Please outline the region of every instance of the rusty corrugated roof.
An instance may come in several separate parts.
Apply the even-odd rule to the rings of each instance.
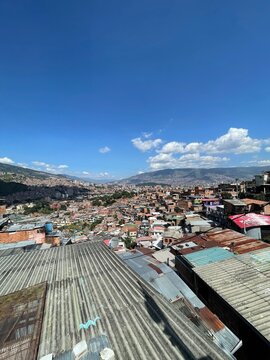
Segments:
[[[216,246],[228,248],[236,254],[240,254],[259,249],[268,248],[270,244],[263,242],[263,241],[251,238],[245,235],[230,229],[226,229],[218,231],[214,229],[203,234],[192,236],[187,236],[172,246],[172,252],[175,254],[184,255],[188,254],[209,248],[216,247]],[[181,248],[181,244],[183,244],[188,241],[191,241],[197,245],[187,248]]]

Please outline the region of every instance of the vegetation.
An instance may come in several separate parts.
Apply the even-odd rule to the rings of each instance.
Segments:
[[[130,237],[125,237],[127,238],[123,238],[123,240],[127,249],[134,249],[136,247],[137,243]]]
[[[8,182],[0,180],[0,196],[5,196],[13,194],[17,192],[20,192],[27,191],[28,187],[25,185],[20,183],[12,182]]]
[[[70,232],[78,232],[87,233],[94,230],[96,226],[102,222],[102,219],[98,219],[91,223],[87,221],[78,221],[71,224],[63,227],[63,230],[67,230]]]
[[[45,173],[45,172],[35,170],[21,167],[13,165],[0,163],[0,172],[3,172],[11,174],[13,177],[13,174],[22,176],[31,177],[42,179],[47,178],[50,176],[54,176],[53,175]]]
[[[92,231],[93,231],[97,225],[101,223],[102,221],[102,219],[97,219],[97,220],[92,223],[91,222],[90,229]]]
[[[231,193],[227,192],[222,192],[221,195],[222,199],[232,199],[233,197]]]
[[[61,210],[66,211],[67,210],[67,206],[65,204],[61,204],[60,209]]]
[[[92,205],[95,206],[109,206],[115,203],[117,201],[115,200],[126,198],[131,198],[135,195],[134,194],[133,192],[129,192],[124,190],[125,191],[117,191],[111,195],[105,195],[96,197],[92,199]]]
[[[24,206],[24,214],[26,215],[34,213],[49,214],[51,214],[53,211],[48,203],[44,201],[39,201],[32,207],[30,207]]]
[[[242,199],[246,198],[253,199],[257,200],[266,201],[266,197],[264,193],[257,194],[241,192],[239,194],[239,198]]]

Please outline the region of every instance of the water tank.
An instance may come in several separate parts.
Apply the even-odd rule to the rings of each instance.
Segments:
[[[119,244],[119,239],[117,237],[113,237],[110,241],[109,245],[112,249],[117,247]]]
[[[52,233],[53,229],[53,224],[51,222],[47,222],[45,225],[45,230],[46,234]]]

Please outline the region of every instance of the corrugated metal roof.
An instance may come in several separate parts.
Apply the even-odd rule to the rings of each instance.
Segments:
[[[175,267],[175,255],[170,252],[170,248],[165,248],[165,249],[157,251],[152,254],[153,257],[159,261],[165,263],[169,262],[169,266],[173,268]]]
[[[235,256],[230,259],[223,261],[196,268],[194,270],[206,283],[249,322],[270,342],[270,249],[267,248],[244,254]]]
[[[197,235],[186,235],[181,242],[173,245],[172,248],[174,252],[183,255],[199,251],[208,248],[217,247],[215,246],[230,248],[230,250],[236,254],[241,254],[247,252],[269,247],[270,245],[262,241],[255,239],[249,237],[233,230],[227,229],[219,230],[214,229],[209,232],[203,234]],[[190,238],[195,245],[185,248],[182,247],[184,241],[188,241]]]
[[[219,246],[225,247],[229,247],[234,253],[239,254],[255,250],[262,248],[270,247],[270,245],[262,241],[255,239],[249,237],[233,230],[227,229],[223,229],[225,230],[209,232],[206,234],[202,234],[202,237],[217,242]]]
[[[111,346],[108,337],[105,335],[101,335],[95,337],[87,342],[87,352],[80,357],[80,360],[100,360],[100,351],[101,351],[105,348],[110,348]],[[72,350],[65,352],[57,355],[54,359],[55,360],[74,360],[74,355]]]
[[[245,206],[246,204],[242,201],[238,199],[224,199],[223,201],[227,203],[231,204],[235,206]]]
[[[164,264],[157,261],[151,257],[142,254],[138,251],[134,250],[132,252],[119,255],[131,268],[169,301],[176,304],[176,308],[182,312],[188,312],[190,318],[196,318],[196,325],[202,330],[206,331],[207,335],[211,334],[212,340],[224,351],[230,352],[238,346],[240,340],[208,309],[196,295],[176,273],[171,268]],[[178,307],[179,300],[182,300],[182,305]]]
[[[11,232],[24,231],[31,230],[43,227],[45,226],[45,223],[41,222],[42,223],[25,224],[14,224],[10,226],[6,229],[6,232]]]
[[[0,226],[1,226],[8,222],[9,218],[5,217],[7,218],[0,218]]]
[[[26,240],[24,241],[17,242],[11,243],[0,243],[0,250],[4,250],[8,249],[19,248],[34,245],[37,243],[33,240]]]
[[[212,263],[217,262],[228,259],[234,257],[234,253],[231,252],[225,249],[218,247],[215,247],[203,250],[202,250],[192,253],[184,255],[182,256],[190,262],[194,267],[206,265]]]
[[[102,335],[106,335],[117,358],[121,360],[136,359],[144,360],[153,359],[171,360],[176,359],[196,359],[210,357],[214,359],[228,358],[183,315],[177,315],[168,302],[164,299],[137,275],[133,272],[111,251],[103,243],[92,241],[86,243],[4,257],[0,261],[0,294],[3,295],[47,280],[47,292],[42,330],[39,348],[39,357],[50,353],[59,354],[72,349],[74,345],[84,339],[88,341]],[[79,325],[97,317],[101,319],[96,321],[96,326],[91,326],[87,329],[81,329]]]
[[[229,219],[233,221],[238,227],[242,229],[254,227],[269,226],[270,226],[270,217],[269,215],[265,215],[253,213],[249,213],[245,214],[241,214],[229,216]]]

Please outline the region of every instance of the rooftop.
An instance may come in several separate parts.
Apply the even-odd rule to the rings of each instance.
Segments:
[[[270,245],[262,241],[255,239],[249,237],[245,235],[230,229],[216,230],[218,229],[212,229],[212,230],[202,234],[198,235],[185,235],[183,240],[172,246],[175,254],[180,254],[182,255],[202,250],[206,248],[210,248],[218,246],[228,249],[236,254],[240,254],[264,248],[270,247]],[[184,246],[186,242],[190,246]],[[188,243],[192,241],[192,245]]]
[[[8,232],[27,231],[32,230],[44,227],[45,225],[44,221],[39,223],[19,224],[14,224],[8,227],[5,231]]]
[[[46,293],[46,283],[41,284],[0,297],[0,360],[13,359],[22,359],[35,360],[37,355],[39,340],[41,329],[44,305]]]
[[[175,310],[175,314],[183,314],[187,315],[189,319],[195,323],[201,331],[208,335],[211,334],[210,338],[221,348],[228,352],[232,352],[239,345],[239,339],[208,309],[205,306],[180,277],[169,267],[165,264],[155,260],[154,258],[143,254],[135,250],[128,252],[119,256],[138,274],[155,289],[159,292],[170,302]]]
[[[0,263],[0,295],[5,295],[47,281],[47,292],[40,340],[38,357],[53,353],[60,359],[64,352],[70,352],[77,343],[85,339],[87,343],[98,341],[102,337],[102,344],[111,347],[114,351],[117,359],[123,360],[134,359],[160,359],[164,360],[181,359],[197,359],[202,358],[223,359],[228,357],[189,321],[185,316],[176,314],[168,302],[129,268],[111,251],[102,242],[94,240],[90,242],[38,251],[3,257]]]
[[[182,256],[194,267],[201,266],[216,262],[217,262],[231,258],[234,256],[234,253],[220,247],[211,247],[213,248],[206,249],[192,253]]]
[[[245,214],[241,214],[229,216],[229,219],[233,221],[236,225],[242,229],[247,228],[265,226],[270,226],[270,216],[253,213],[249,213]]]
[[[266,248],[257,251],[235,256],[230,259],[221,262],[217,262],[193,269],[204,282],[205,282],[229,304],[235,309],[248,321],[270,342],[270,298],[269,294],[270,284],[270,248]]]
[[[231,205],[238,206],[246,206],[245,202],[242,201],[238,199],[224,199],[223,201],[226,203],[233,204]]]
[[[246,198],[241,200],[244,202],[246,202],[244,203],[248,205],[252,204],[255,204],[261,206],[268,204],[268,202],[260,200],[254,199]]]

